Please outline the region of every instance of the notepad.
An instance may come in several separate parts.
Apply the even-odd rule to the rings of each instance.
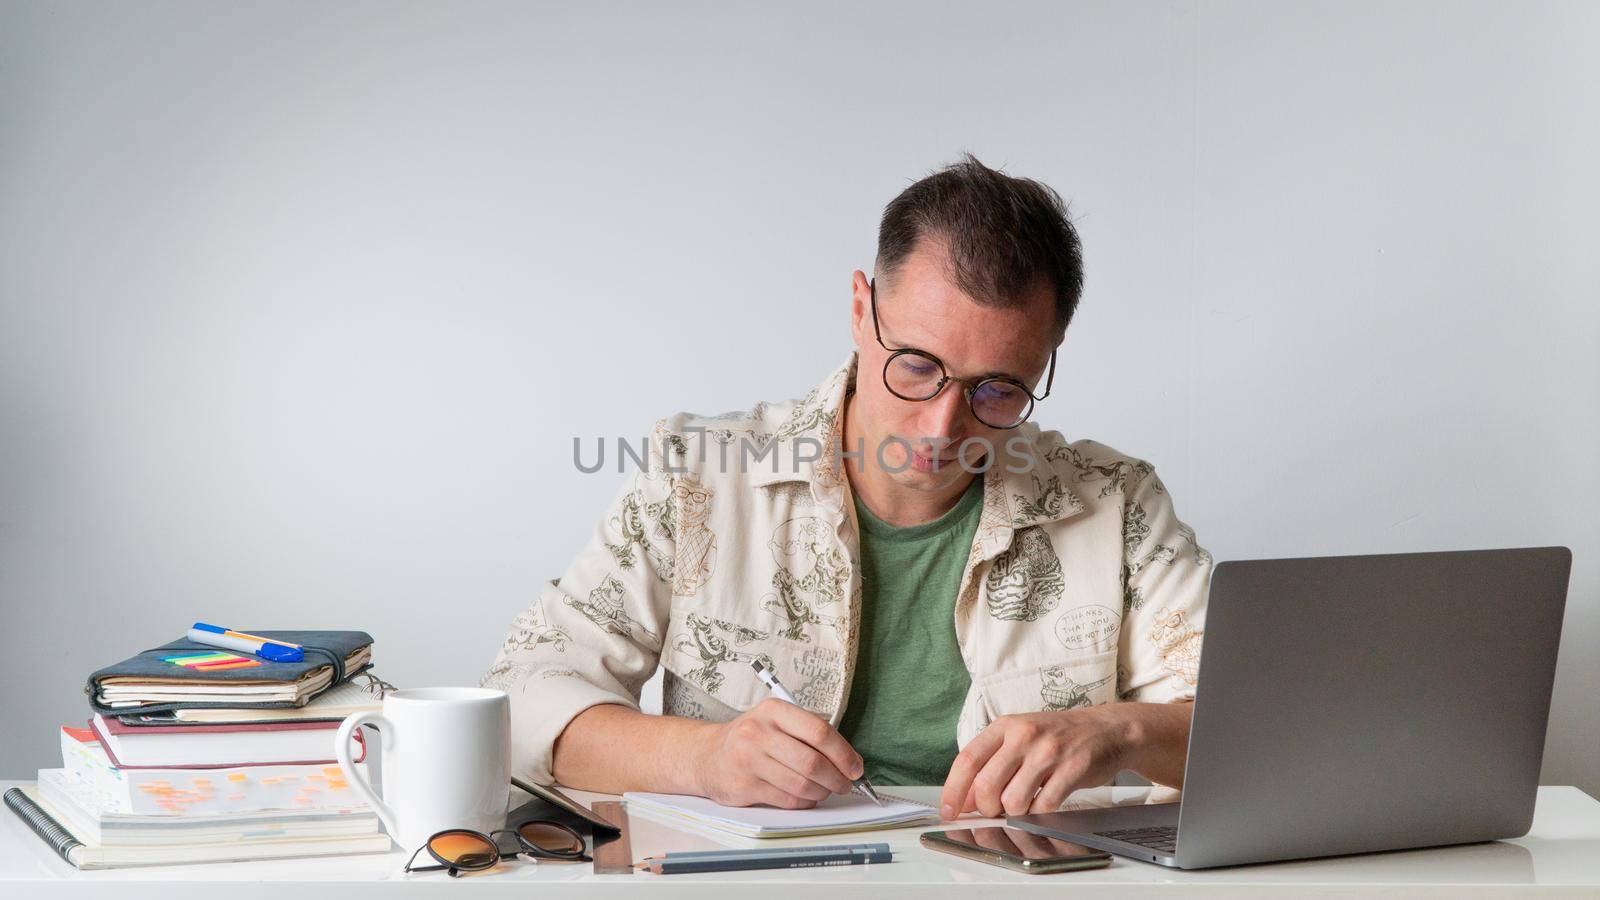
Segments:
[[[750,838],[783,838],[858,831],[938,822],[938,814],[932,807],[889,795],[878,790],[885,803],[881,806],[858,794],[834,795],[810,809],[792,810],[764,806],[738,807],[724,806],[706,798],[685,795],[633,792],[623,794],[630,815],[636,813],[665,823],[712,829]]]
[[[202,707],[179,709],[170,715],[178,722],[219,724],[249,722],[268,722],[328,719],[340,719],[357,712],[382,710],[381,694],[372,692],[361,677],[332,687],[317,696],[301,707],[267,708],[230,708]]]

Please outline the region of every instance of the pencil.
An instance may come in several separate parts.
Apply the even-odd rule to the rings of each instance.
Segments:
[[[670,874],[758,869],[814,867],[892,862],[892,852],[887,843],[799,847],[770,850],[701,851],[685,853],[670,853],[662,857],[649,857],[635,864],[633,868],[657,874]]]

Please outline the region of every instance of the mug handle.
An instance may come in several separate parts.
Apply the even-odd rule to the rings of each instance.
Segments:
[[[399,832],[394,811],[378,796],[369,783],[355,768],[350,751],[350,741],[361,725],[369,723],[380,725],[381,746],[387,751],[392,745],[394,740],[393,723],[379,712],[364,711],[349,715],[341,724],[335,736],[335,757],[347,781],[356,787],[378,814],[391,836],[397,836]],[[363,739],[363,759],[368,755],[369,748]]]

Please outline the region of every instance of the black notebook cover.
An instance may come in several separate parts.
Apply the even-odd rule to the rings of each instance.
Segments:
[[[233,708],[264,708],[302,705],[316,694],[310,695],[297,704],[288,701],[246,702],[224,697],[218,702],[192,702],[142,705],[135,707],[108,707],[101,702],[99,688],[101,680],[111,677],[162,679],[181,679],[197,683],[268,682],[295,683],[320,667],[331,667],[333,676],[329,688],[368,668],[370,662],[356,671],[345,671],[345,660],[358,649],[374,641],[365,631],[303,630],[252,630],[247,632],[261,637],[302,645],[306,659],[293,663],[264,661],[260,666],[201,673],[165,662],[160,658],[184,651],[201,651],[218,649],[183,638],[142,652],[128,659],[92,673],[85,689],[94,710],[106,715],[159,712],[184,708],[220,707]]]

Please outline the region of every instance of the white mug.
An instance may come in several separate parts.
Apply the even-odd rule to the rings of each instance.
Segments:
[[[336,733],[335,756],[348,781],[369,801],[394,839],[408,852],[423,846],[434,833],[453,828],[466,828],[485,833],[504,827],[510,792],[510,726],[508,697],[503,691],[479,688],[443,687],[389,691],[384,695],[382,712],[359,712],[346,718]],[[350,737],[359,726],[371,723],[381,732],[383,799],[354,767],[350,752]]]

